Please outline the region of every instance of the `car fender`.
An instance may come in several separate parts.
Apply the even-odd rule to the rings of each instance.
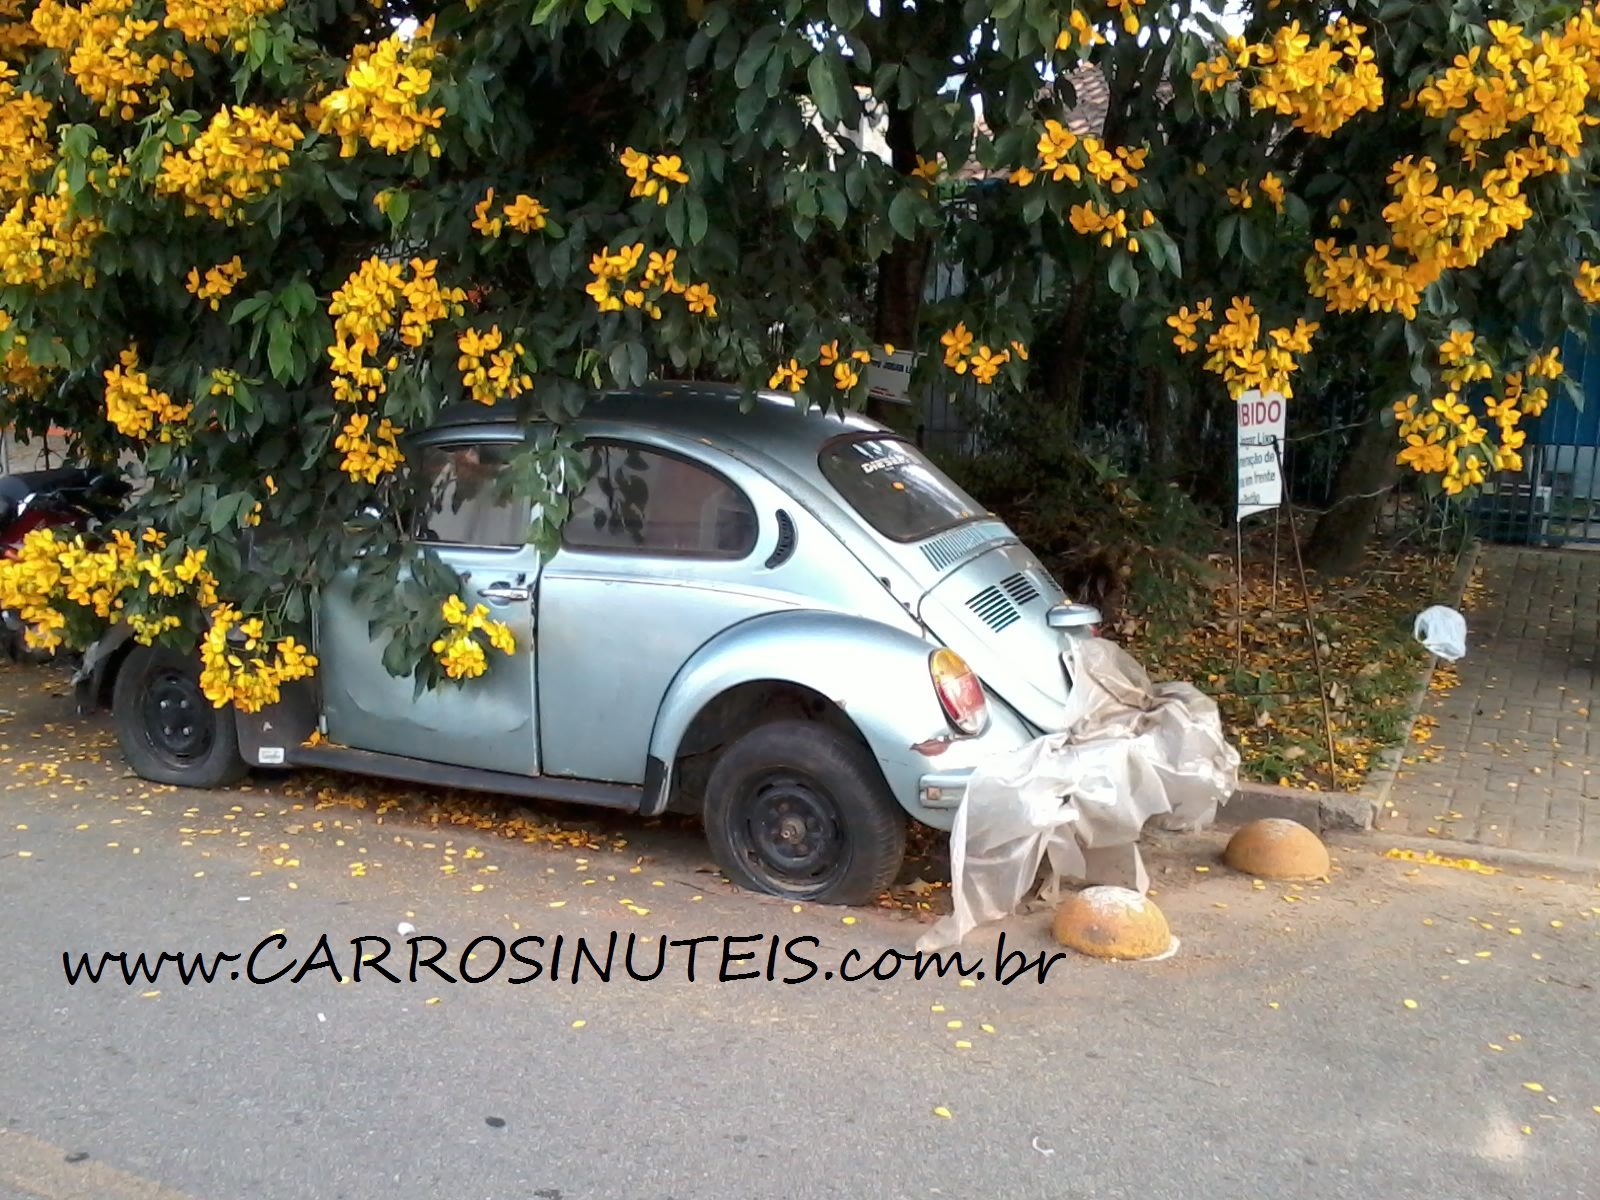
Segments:
[[[83,651],[79,666],[72,679],[77,707],[81,715],[108,706],[116,671],[120,669],[121,661],[132,648],[134,634],[131,627],[119,621],[113,624],[94,642]]]
[[[730,688],[747,683],[770,681],[799,685],[830,699],[849,718],[875,755],[896,798],[906,808],[915,810],[916,782],[928,762],[918,747],[955,737],[934,691],[927,663],[937,644],[886,624],[848,614],[803,610],[768,614],[746,620],[709,640],[682,666],[659,707],[650,743],[650,762],[643,809],[648,814],[663,811],[670,793],[672,767],[687,730],[704,707]]]

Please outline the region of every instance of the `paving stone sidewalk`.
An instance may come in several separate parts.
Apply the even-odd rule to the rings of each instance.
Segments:
[[[1600,738],[1590,717],[1600,699],[1600,552],[1531,550],[1495,546],[1482,550],[1483,592],[1468,614],[1469,654],[1455,666],[1460,684],[1446,694],[1430,693],[1421,712],[1436,719],[1430,762],[1420,758],[1400,768],[1381,827],[1387,831],[1600,861]],[[1420,754],[1423,747],[1412,745],[1407,757]]]

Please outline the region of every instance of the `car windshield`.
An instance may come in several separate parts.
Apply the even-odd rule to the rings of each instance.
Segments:
[[[915,445],[888,436],[844,439],[825,446],[818,460],[823,474],[838,492],[879,534],[899,542],[918,541],[986,514],[980,505],[952,482]]]

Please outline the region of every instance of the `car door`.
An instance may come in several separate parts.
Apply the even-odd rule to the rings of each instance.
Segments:
[[[422,445],[412,457],[426,484],[425,501],[413,520],[413,534],[463,577],[462,597],[469,606],[481,603],[513,632],[516,650],[509,657],[491,648],[487,674],[416,694],[414,675],[391,676],[381,662],[388,638],[369,635],[370,614],[354,598],[355,569],[350,569],[326,590],[319,611],[318,641],[327,735],[332,742],[360,749],[449,764],[528,775],[539,773],[534,606],[540,570],[540,554],[526,542],[529,518],[527,501],[510,499],[497,484],[521,440],[511,429],[497,436],[456,434]]]
[[[712,464],[686,451],[630,438],[595,437],[587,439],[588,479],[563,530],[562,546],[545,568],[539,597],[541,733],[545,774],[630,784],[643,782],[650,736],[663,696],[685,661],[714,635],[747,618],[795,604],[762,582],[755,555],[759,521],[750,494],[734,477],[735,463]]]

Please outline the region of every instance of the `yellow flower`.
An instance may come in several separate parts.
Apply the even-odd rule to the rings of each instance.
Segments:
[[[981,384],[987,385],[991,383],[1003,365],[1010,360],[1010,351],[993,352],[988,345],[981,345],[971,358],[971,368],[974,378]]]
[[[354,157],[362,142],[391,156],[407,153],[419,146],[435,158],[441,150],[435,131],[439,128],[446,109],[424,103],[432,89],[432,63],[436,53],[431,43],[433,21],[431,17],[408,36],[399,32],[377,43],[355,47],[342,86],[321,100],[318,129],[339,137],[341,157]]]
[[[506,222],[517,232],[528,233],[543,230],[547,224],[548,209],[536,199],[524,194],[519,194],[513,202],[505,207],[504,214]]]
[[[181,195],[186,214],[203,213],[228,224],[244,220],[244,206],[265,196],[282,183],[282,174],[304,135],[300,127],[283,114],[251,106],[239,107],[223,106],[184,151],[165,154],[154,186],[158,195]]]
[[[667,183],[687,183],[690,176],[683,170],[681,157],[676,155],[658,155],[653,158],[628,146],[618,158],[628,177],[633,181],[630,198],[655,198],[659,205],[666,205],[671,197]]]
[[[799,363],[797,359],[791,358],[787,364],[780,364],[769,380],[768,387],[775,390],[785,388],[792,393],[797,393],[803,388],[809,371]]]
[[[1580,296],[1587,302],[1593,304],[1600,304],[1600,266],[1586,261],[1580,262],[1574,282],[1574,286]]]
[[[183,439],[186,431],[178,427],[189,418],[193,407],[191,403],[176,404],[170,395],[152,387],[148,375],[140,370],[137,349],[131,346],[119,355],[119,365],[104,371],[106,414],[113,426],[126,437],[141,441],[149,439],[154,432],[162,443]]]
[[[1253,204],[1253,197],[1249,185],[1244,185],[1227,187],[1226,192],[1231,205],[1243,209],[1250,209]]]
[[[1105,39],[1094,27],[1084,13],[1080,9],[1072,8],[1068,14],[1068,26],[1059,33],[1056,40],[1055,47],[1058,51],[1070,49],[1075,42],[1081,50],[1087,50],[1098,44],[1104,43]]]
[[[1531,378],[1545,378],[1552,379],[1559,378],[1564,372],[1564,367],[1559,358],[1559,347],[1553,347],[1541,354],[1536,354],[1530,359],[1526,369],[1527,376]]]
[[[191,268],[186,281],[187,290],[209,304],[212,310],[219,309],[220,299],[227,297],[247,274],[239,256],[235,255],[228,262],[209,268],[202,279],[198,268]]]
[[[474,219],[471,227],[487,238],[496,238],[500,236],[505,222],[503,217],[490,215],[494,205],[495,189],[491,186],[474,208]]]
[[[942,170],[942,165],[936,156],[933,160],[925,160],[919,153],[916,157],[916,165],[911,172],[913,176],[926,182],[933,182],[937,180]]]
[[[963,374],[966,369],[966,359],[969,354],[974,340],[973,335],[961,322],[941,336],[940,341],[944,348],[944,364]]]
[[[717,316],[717,298],[711,291],[709,285],[704,283],[694,283],[685,290],[684,297],[690,312],[712,318]]]
[[[1260,180],[1259,187],[1261,191],[1273,205],[1276,211],[1283,212],[1285,202],[1285,188],[1283,183],[1276,174],[1269,172]]]
[[[1440,360],[1447,365],[1456,365],[1472,359],[1475,355],[1475,333],[1470,330],[1453,330],[1439,348]]]
[[[837,361],[833,367],[833,373],[836,389],[843,392],[848,392],[852,390],[858,385],[860,377],[853,364],[853,359]]]

